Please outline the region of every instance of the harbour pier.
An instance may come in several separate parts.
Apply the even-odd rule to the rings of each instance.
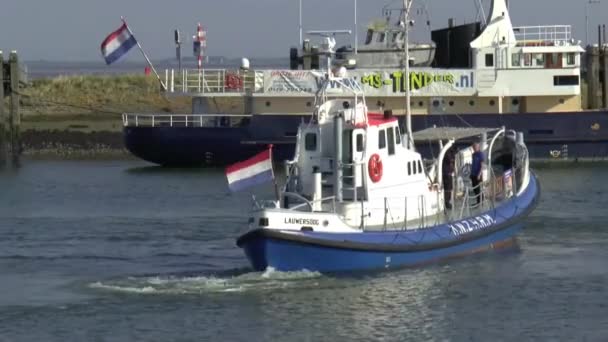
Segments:
[[[11,52],[6,62],[2,51],[0,51],[0,78],[2,85],[0,88],[0,166],[4,166],[11,165],[17,168],[20,164],[20,159],[22,151],[21,138],[20,94],[19,89],[20,85],[25,83],[24,73],[19,62],[18,54],[15,50]]]

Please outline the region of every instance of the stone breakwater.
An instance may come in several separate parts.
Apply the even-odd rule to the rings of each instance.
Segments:
[[[30,130],[22,132],[22,148],[24,156],[36,158],[69,159],[95,159],[118,158],[132,158],[124,146],[121,132],[83,132],[52,130]]]

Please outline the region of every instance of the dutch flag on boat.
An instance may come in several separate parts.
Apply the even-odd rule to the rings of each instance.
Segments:
[[[242,190],[249,187],[271,181],[274,177],[272,166],[271,148],[268,149],[247,160],[231,165],[226,168],[226,174],[230,190],[234,192]]]
[[[113,32],[105,38],[101,45],[101,51],[105,60],[108,65],[114,62],[129,51],[129,50],[138,43],[125,22],[123,20],[123,25],[117,30]]]

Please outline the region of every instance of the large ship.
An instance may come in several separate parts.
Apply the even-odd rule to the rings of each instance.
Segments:
[[[405,56],[399,49],[404,49],[408,37],[395,30],[395,26],[406,27],[411,23],[398,22],[394,25],[375,25],[370,28],[366,42],[375,46],[352,51],[348,48],[338,48],[334,54],[349,81],[365,90],[368,105],[372,111],[390,111],[402,121],[407,110],[412,113],[412,126],[414,131],[436,126],[485,127],[507,127],[524,133],[532,160],[596,160],[608,158],[608,112],[604,110],[583,110],[581,98],[581,72],[583,47],[572,36],[571,27],[566,25],[513,27],[505,0],[493,0],[487,21],[456,26],[451,24],[446,28],[431,32],[433,43],[413,45],[409,50],[409,80],[404,77]],[[324,55],[332,52],[332,37],[325,37],[324,43],[318,49],[304,43],[302,56],[291,50],[292,68],[302,68],[297,70],[253,70],[245,66],[235,70],[166,70],[167,96],[188,96],[192,98],[192,114],[123,114],[125,146],[137,157],[157,164],[169,166],[179,165],[226,164],[245,158],[273,144],[276,159],[292,158],[294,150],[298,124],[311,119],[311,114],[318,104],[313,101],[322,84],[321,73],[317,71]],[[328,96],[341,97],[346,89],[334,83],[327,90]],[[598,80],[589,83],[590,102],[597,103]],[[588,74],[599,77],[599,66],[592,63]],[[405,100],[408,87],[411,97],[409,104]],[[370,51],[377,52],[375,61]]]

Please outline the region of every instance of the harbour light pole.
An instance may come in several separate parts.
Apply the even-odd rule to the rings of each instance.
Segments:
[[[595,4],[599,4],[601,2],[598,0],[588,0],[588,1],[585,5],[585,44],[588,45],[589,45],[588,31],[589,31],[588,25],[589,17],[588,9],[589,5]]]
[[[406,98],[406,127],[408,138],[408,144],[413,150],[414,146],[414,143],[412,131],[411,112],[410,79],[409,52],[409,28],[410,24],[409,15],[413,0],[403,0],[404,8],[404,43],[405,65],[405,72],[404,79]]]
[[[358,52],[358,37],[357,18],[357,0],[354,0],[354,44],[354,51],[356,55]]]
[[[297,46],[301,46],[302,42],[303,42],[303,38],[302,19],[302,0],[299,0],[299,41],[297,45]]]

